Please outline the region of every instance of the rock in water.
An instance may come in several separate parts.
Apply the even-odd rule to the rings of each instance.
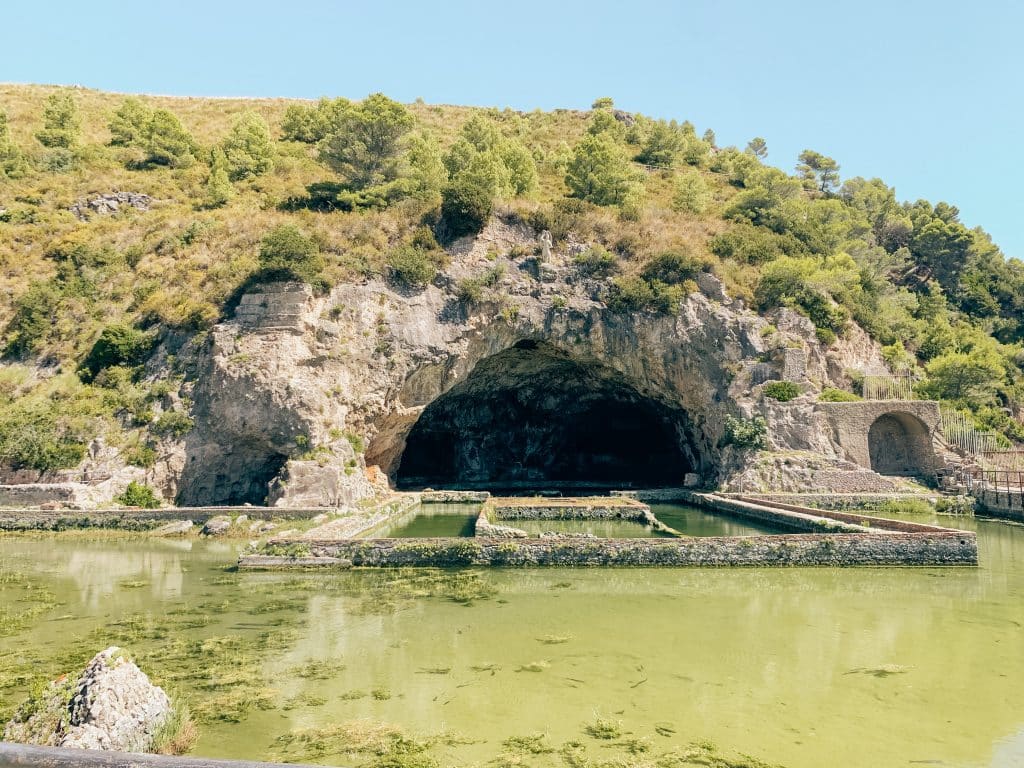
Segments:
[[[193,523],[190,519],[183,521],[173,521],[156,528],[152,533],[156,536],[182,536],[192,531]]]
[[[151,750],[157,732],[172,714],[172,705],[166,693],[159,687],[152,685],[147,676],[115,646],[96,654],[76,681],[66,678],[54,682],[41,696],[28,700],[5,727],[4,739],[24,743],[85,749],[143,752]]]
[[[222,515],[211,517],[204,525],[201,532],[203,535],[212,536],[220,535],[225,533],[230,529],[232,522],[229,517]]]

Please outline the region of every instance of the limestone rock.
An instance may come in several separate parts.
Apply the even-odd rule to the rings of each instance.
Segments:
[[[152,534],[156,536],[177,536],[184,535],[192,531],[193,525],[193,520],[185,520],[183,521],[173,521],[165,524],[153,530]]]
[[[172,705],[164,690],[151,684],[147,676],[114,646],[97,654],[74,683],[66,678],[51,684],[41,703],[24,705],[7,725],[4,734],[5,740],[42,745],[86,749],[144,752],[150,749],[158,730],[172,713]]]
[[[212,536],[216,536],[224,534],[230,529],[232,522],[228,516],[224,515],[219,515],[211,518],[205,523],[201,531],[202,535]]]
[[[93,214],[106,215],[118,212],[123,205],[142,211],[148,211],[153,199],[148,195],[140,193],[119,191],[79,200],[69,208],[70,212],[81,221],[87,221]]]

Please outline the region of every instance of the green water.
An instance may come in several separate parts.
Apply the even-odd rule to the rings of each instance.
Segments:
[[[429,505],[417,508],[413,516],[386,530],[374,535],[399,538],[414,537],[470,537],[474,535],[475,523],[479,510],[479,505]]]
[[[159,683],[187,692],[203,723],[195,754],[219,757],[311,759],[286,738],[295,730],[332,728],[358,720],[391,723],[419,736],[450,733],[428,752],[443,766],[483,765],[512,749],[504,740],[540,732],[554,750],[576,741],[592,762],[652,766],[665,753],[700,739],[790,768],[921,766],[1024,766],[1024,527],[983,520],[942,518],[943,523],[978,530],[981,567],[974,569],[569,569],[436,572],[236,573],[225,570],[242,545],[215,541],[0,537],[0,703],[6,715],[37,676],[67,671],[110,643],[124,644]],[[567,766],[561,751],[505,756],[495,765]],[[312,759],[329,764],[377,765],[372,756],[340,756],[328,747]],[[613,723],[612,739],[595,739],[597,718]]]
[[[651,510],[662,523],[688,536],[704,537],[725,536],[747,536],[779,533],[782,532],[767,525],[731,518],[727,516],[710,514],[695,506],[674,504],[651,504]]]

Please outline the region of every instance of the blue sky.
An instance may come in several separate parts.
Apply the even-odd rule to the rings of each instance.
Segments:
[[[534,2],[358,2],[214,2],[89,3],[58,1],[5,3],[0,30],[0,81],[75,84],[114,91],[196,95],[295,96],[343,95],[354,98],[379,90],[396,99],[518,108],[586,108],[597,96],[612,95],[619,107],[658,117],[685,119],[715,130],[720,144],[743,144],[757,134],[768,140],[770,162],[790,170],[802,148],[812,148],[837,158],[844,176],[882,177],[904,199],[946,200],[960,207],[965,224],[985,227],[1009,256],[1024,257],[1024,229],[1017,183],[1024,175],[1024,85],[1024,4],[1002,0],[953,1],[766,2],[730,1]]]

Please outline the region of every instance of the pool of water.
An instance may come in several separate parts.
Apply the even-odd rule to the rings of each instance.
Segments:
[[[395,525],[381,531],[374,532],[372,536],[402,538],[443,537],[470,537],[474,535],[475,523],[479,510],[479,505],[431,505],[418,506],[411,515]]]
[[[662,523],[685,535],[699,537],[730,536],[745,536],[784,533],[783,531],[765,524],[747,521],[723,515],[711,514],[696,506],[677,504],[651,504],[651,510]]]
[[[770,764],[799,768],[928,765],[1005,768],[1024,766],[1024,527],[970,518],[940,518],[941,523],[978,531],[979,568],[578,569],[260,573],[230,571],[242,542],[80,536],[0,536],[0,709],[6,717],[37,678],[80,668],[96,651],[115,643],[128,648],[156,681],[186,696],[202,724],[195,755],[294,760],[339,765],[382,765],[385,757],[353,750],[360,733],[389,734],[382,722],[431,742],[420,765],[581,765],[686,765],[662,757],[701,739],[715,743],[725,755],[749,754]]]

